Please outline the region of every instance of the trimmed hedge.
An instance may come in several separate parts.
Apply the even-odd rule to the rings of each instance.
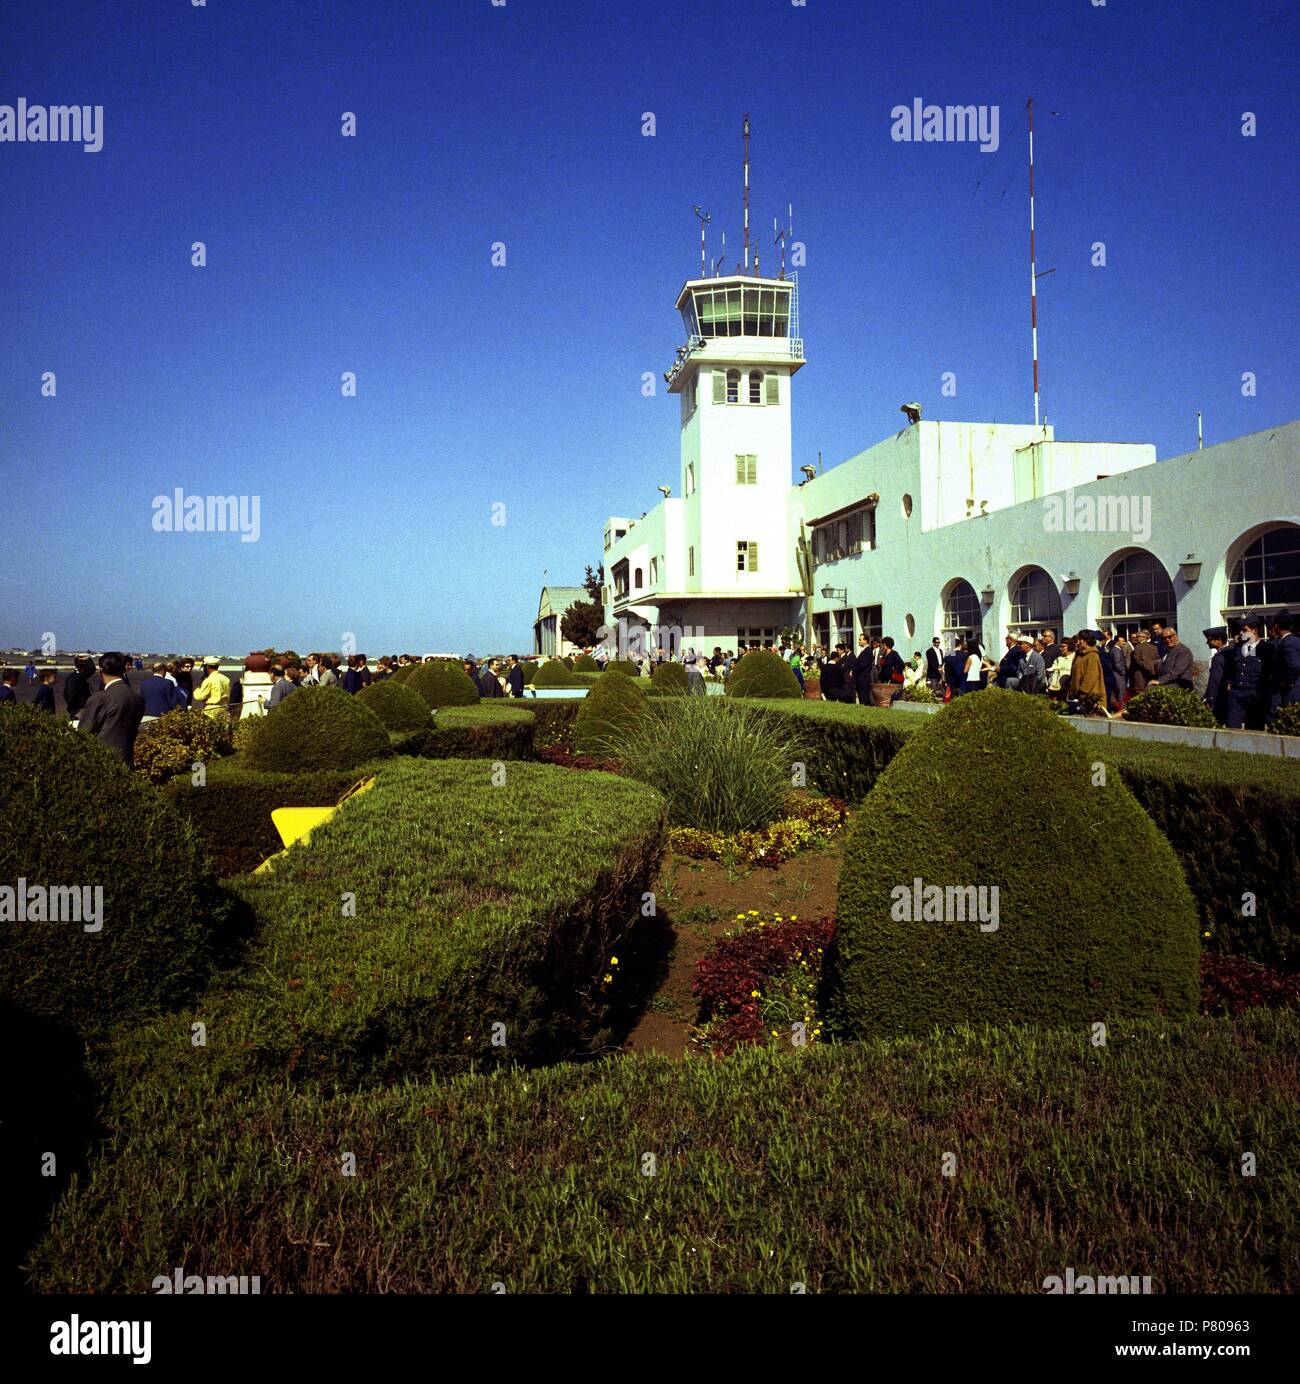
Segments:
[[[406,685],[419,694],[431,708],[476,705],[480,699],[479,691],[461,665],[448,662],[420,664],[406,681]]]
[[[495,761],[533,759],[535,721],[531,711],[516,705],[500,705],[494,702],[485,702],[475,707],[448,707],[438,712],[432,725],[399,740],[394,746],[399,754],[431,759],[471,758]]]
[[[607,672],[600,677],[580,705],[574,724],[572,740],[573,749],[580,755],[616,755],[628,735],[632,733],[646,714],[645,704],[641,693],[626,675],[616,672]]]
[[[1268,729],[1274,733],[1289,736],[1300,736],[1300,703],[1292,703],[1280,707],[1275,715],[1274,719]]]
[[[725,686],[726,695],[734,697],[803,699],[804,693],[789,664],[774,651],[761,649],[747,652],[734,664]]]
[[[235,916],[190,824],[91,735],[70,730],[66,724],[25,705],[0,713],[0,883],[14,892],[11,918],[0,922],[0,997],[24,1012],[53,1020],[82,1036],[98,1034],[117,1022],[134,1020],[183,1003],[197,992],[228,940]],[[26,922],[17,917],[19,881],[25,881]],[[41,889],[46,920],[33,920],[36,887]],[[72,914],[66,921],[48,921],[50,910]],[[22,1062],[22,1052],[10,1050],[9,1061]]]
[[[1175,849],[1199,907],[1204,947],[1215,952],[1239,955],[1292,972],[1300,971],[1300,763],[1294,759],[1100,737],[1093,740],[1072,729],[1088,748],[1090,757],[1118,774]],[[797,734],[803,743],[809,785],[821,792],[860,803],[897,752],[922,726],[946,717],[951,705],[930,718],[863,706],[807,701],[754,704]]]
[[[1135,722],[1206,728],[1214,728],[1217,724],[1215,717],[1196,692],[1190,689],[1164,685],[1152,685],[1129,700],[1124,707],[1124,719]]]
[[[241,753],[248,766],[259,771],[287,773],[350,768],[389,753],[388,731],[372,710],[340,687],[301,687],[263,717],[258,718],[246,747]]]
[[[606,664],[605,671],[617,671],[633,678],[638,678],[642,675],[639,666],[630,660],[611,660]]]
[[[1199,993],[1197,908],[1170,845],[1116,775],[1098,782],[1083,738],[1033,697],[991,689],[962,697],[915,734],[886,769],[856,818],[844,852],[839,883],[836,933],[826,964],[826,1013],[833,1030],[846,1037],[896,1036],[969,1023],[1087,1026],[1145,1017],[1185,1018],[1195,1013]],[[967,914],[976,893],[945,903],[943,890],[980,891],[978,917]],[[1137,893],[1118,901],[1110,885],[1122,881]],[[938,893],[918,916],[921,891]]]
[[[530,660],[521,664],[524,686],[530,686],[534,682],[538,669],[538,665]]]
[[[358,694],[358,700],[371,709],[389,732],[411,731],[427,726],[430,720],[430,708],[421,695],[412,688],[390,678],[377,682],[373,682]]]
[[[650,681],[652,690],[659,695],[687,695],[689,690],[687,673],[684,665],[673,662],[666,662],[654,668]]]
[[[572,666],[572,671],[579,673],[594,673],[599,674],[602,670],[598,662],[588,654],[583,653],[574,660]]]
[[[564,661],[550,659],[537,670],[531,685],[538,689],[549,688],[573,688],[587,685],[583,680],[574,676]]]
[[[535,725],[533,744],[535,751],[550,748],[571,749],[574,725],[579,710],[585,700],[547,700],[538,698],[521,703],[533,717]]]
[[[270,816],[274,808],[296,806],[327,806],[338,802],[351,788],[382,766],[383,760],[347,769],[326,769],[300,773],[270,773],[253,770],[241,754],[209,767],[205,786],[193,787],[188,778],[175,778],[162,790],[165,797],[192,823],[217,873],[223,878],[248,873],[284,847]]]
[[[261,930],[245,967],[215,984],[191,1014],[136,1034],[140,1078],[172,1086],[211,1064],[229,1085],[261,1073],[283,1080],[361,1085],[491,1064],[547,1062],[606,1042],[607,994],[598,981],[627,942],[663,848],[666,833],[662,800],[639,784],[600,772],[578,775],[544,765],[511,763],[504,783],[496,784],[491,762],[398,759],[382,766],[374,785],[313,831],[309,846],[291,849],[269,872],[242,877],[234,886],[256,916]],[[187,1025],[196,1019],[207,1023],[208,1047],[190,1049]],[[504,1046],[492,1043],[496,1023],[505,1024]]]
[[[332,1099],[275,1085],[232,1094],[199,1050],[177,1047],[187,1078],[180,1098],[126,1082],[117,1103],[108,1153],[59,1209],[29,1265],[38,1292],[142,1293],[174,1264],[198,1275],[260,1274],[264,1293],[483,1293],[499,1280],[510,1294],[741,1293],[892,1293],[1041,1294],[1051,1274],[1149,1274],[1155,1294],[1300,1292],[1300,1263],[1293,1251],[1300,1179],[1292,1152],[1300,1141],[1300,1014],[1259,1010],[1238,1018],[1126,1024],[1098,1048],[1084,1032],[960,1030],[931,1038],[777,1051],[753,1047],[719,1062],[637,1057],[361,1092]],[[1234,1176],[1242,1149],[1258,1155],[1259,1177]],[[957,1178],[938,1175],[944,1150],[958,1152]],[[355,1152],[358,1176],[339,1176],[340,1152]],[[655,1178],[640,1174],[646,1151],[659,1160]]]
[[[213,717],[198,709],[176,709],[141,727],[134,746],[133,767],[153,784],[162,784],[177,774],[189,774],[195,762],[207,763],[234,751],[234,735],[241,722],[225,717]]]

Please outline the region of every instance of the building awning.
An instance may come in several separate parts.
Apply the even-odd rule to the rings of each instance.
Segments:
[[[874,509],[879,501],[879,494],[874,492],[871,495],[821,516],[806,521],[810,527],[816,527],[846,517],[850,514],[866,509]]]

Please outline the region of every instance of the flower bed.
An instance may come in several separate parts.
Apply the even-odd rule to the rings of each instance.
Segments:
[[[615,759],[594,755],[578,755],[566,745],[547,745],[537,751],[536,758],[544,763],[574,770],[599,771],[617,774],[622,773],[622,764]]]
[[[834,932],[834,919],[801,919],[796,915],[762,915],[754,910],[737,916],[738,930],[725,936],[700,962],[691,988],[700,1001],[705,1019],[692,1036],[697,1048],[724,1056],[741,1046],[760,1044],[806,1046],[820,1040],[822,1027],[815,1003],[824,953]]]
[[[848,816],[847,804],[836,798],[798,799],[787,816],[760,830],[729,833],[711,832],[693,828],[677,828],[670,832],[669,845],[674,851],[695,859],[710,859],[775,868],[804,849],[825,844],[843,829]]]

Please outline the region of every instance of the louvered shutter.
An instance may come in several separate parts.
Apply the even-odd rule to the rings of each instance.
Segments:
[[[778,375],[770,373],[765,376],[765,389],[766,393],[765,402],[768,406],[779,404],[779,394]]]
[[[712,374],[712,404],[724,404],[726,400],[726,381],[723,372],[715,370]]]

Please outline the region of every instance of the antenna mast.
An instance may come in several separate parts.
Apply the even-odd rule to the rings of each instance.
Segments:
[[[750,245],[749,222],[749,148],[750,126],[749,114],[745,113],[743,119],[744,199],[744,269],[747,274],[749,270],[749,251]]]
[[[1036,300],[1036,270],[1034,216],[1034,174],[1032,97],[1027,102],[1028,115],[1029,185],[1029,212],[1031,279],[1031,312],[1032,374],[1035,428],[1039,427],[1040,415]]]
[[[706,278],[705,226],[711,221],[711,214],[705,211],[697,204],[694,208],[694,213],[700,221],[700,244],[701,266],[701,278]]]

